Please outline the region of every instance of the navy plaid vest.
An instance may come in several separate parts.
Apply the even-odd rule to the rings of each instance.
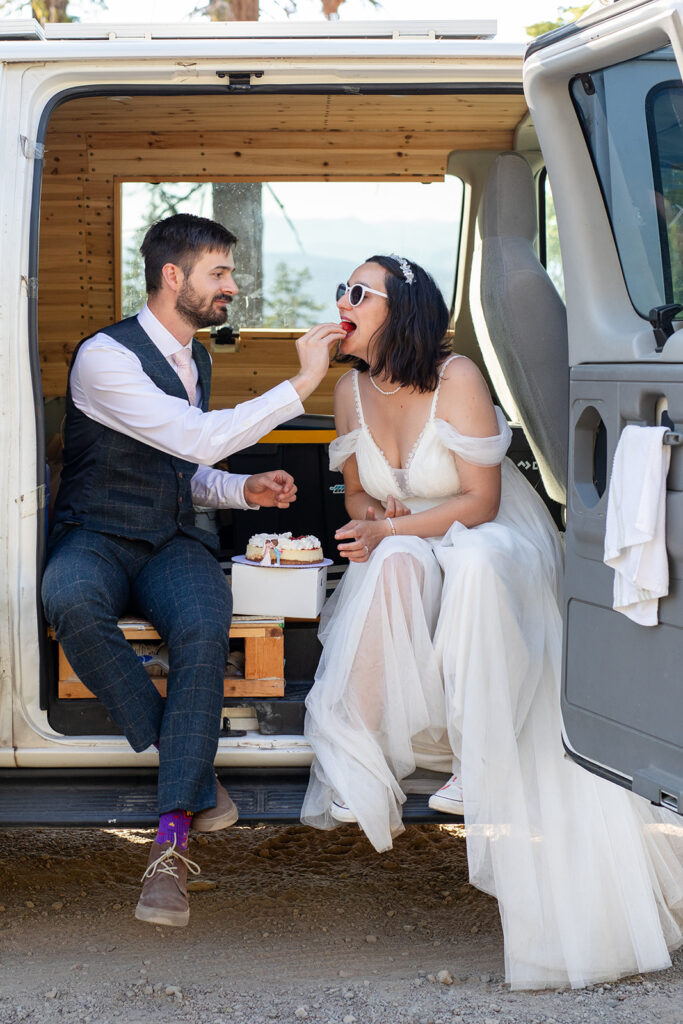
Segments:
[[[76,408],[71,395],[71,373],[81,342],[72,356],[67,387],[65,439],[62,476],[54,510],[53,527],[59,524],[78,524],[91,531],[147,541],[158,548],[179,532],[199,540],[213,551],[219,546],[215,536],[195,527],[191,483],[198,464],[175,457],[96,422]],[[144,372],[165,393],[188,401],[186,391],[177,374],[138,322],[137,317],[131,317],[104,329],[105,333],[130,350],[139,358]],[[198,369],[202,412],[208,409],[211,375],[210,357],[202,345],[194,339],[192,353]]]

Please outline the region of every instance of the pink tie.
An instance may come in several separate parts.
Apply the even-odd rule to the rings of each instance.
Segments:
[[[172,358],[177,370],[178,375],[187,393],[191,405],[194,406],[196,398],[196,386],[192,366],[192,356],[191,345],[189,345],[173,353]]]

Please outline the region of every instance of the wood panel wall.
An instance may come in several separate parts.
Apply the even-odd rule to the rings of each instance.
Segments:
[[[70,354],[78,340],[117,319],[117,189],[122,180],[248,181],[253,180],[442,180],[450,151],[466,149],[511,149],[515,127],[527,111],[522,96],[288,96],[223,94],[207,96],[97,97],[67,101],[54,112],[47,132],[41,210],[39,290],[39,334],[44,396],[64,395]],[[223,407],[253,396],[292,373],[297,364],[292,340],[275,331],[271,336],[255,332],[236,353],[215,353],[212,407]],[[309,412],[332,412],[331,393],[341,370],[334,370],[306,406]]]

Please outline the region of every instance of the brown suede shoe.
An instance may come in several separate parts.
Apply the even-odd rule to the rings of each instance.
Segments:
[[[226,828],[238,821],[238,809],[217,777],[216,781],[217,793],[216,806],[204,809],[193,816],[191,828],[200,832],[212,832]]]
[[[149,855],[147,867],[142,877],[143,887],[135,912],[135,917],[150,924],[182,927],[188,925],[190,913],[187,896],[187,876],[188,868],[194,874],[200,874],[200,868],[186,856],[187,851],[176,849],[175,841],[162,843],[153,842]]]

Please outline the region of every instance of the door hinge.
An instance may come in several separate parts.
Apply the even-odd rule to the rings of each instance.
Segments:
[[[27,159],[35,159],[42,160],[45,150],[44,144],[38,142],[30,139],[26,136],[20,135],[21,148],[23,156]]]
[[[23,274],[21,277],[21,281],[26,290],[27,296],[30,299],[37,299],[38,295],[38,277],[27,277]]]
[[[47,500],[47,489],[45,484],[42,484],[34,490],[21,495],[14,501],[20,506],[22,518],[35,515],[37,512],[45,508]]]

